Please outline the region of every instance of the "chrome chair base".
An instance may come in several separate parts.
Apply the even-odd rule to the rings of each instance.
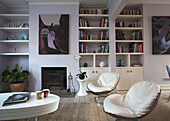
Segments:
[[[105,96],[98,96],[94,98],[94,102],[98,105],[103,105],[103,103],[104,99],[108,96],[107,95]]]

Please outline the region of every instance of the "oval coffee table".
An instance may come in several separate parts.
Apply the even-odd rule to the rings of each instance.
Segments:
[[[29,99],[26,102],[13,104],[4,106],[2,106],[4,101],[10,96],[17,93],[0,93],[0,120],[9,120],[18,119],[34,117],[36,121],[37,119],[36,117],[39,116],[54,112],[55,111],[58,109],[59,101],[60,101],[60,97],[56,95],[50,93],[48,98],[43,98],[40,100],[36,100],[36,96],[35,92],[31,92]],[[18,92],[21,93],[23,92]]]

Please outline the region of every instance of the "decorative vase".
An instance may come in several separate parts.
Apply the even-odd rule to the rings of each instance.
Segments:
[[[22,92],[23,91],[25,86],[25,82],[20,82],[22,83],[11,83],[10,86],[12,92]]]
[[[102,60],[99,65],[100,67],[104,67],[105,65],[105,64]]]
[[[80,74],[79,77],[79,79],[84,79],[86,77],[82,74]]]

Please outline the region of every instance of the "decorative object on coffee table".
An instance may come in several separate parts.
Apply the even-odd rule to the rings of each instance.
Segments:
[[[18,64],[16,64],[15,68],[11,71],[9,70],[9,66],[5,67],[7,68],[2,72],[2,76],[1,74],[0,77],[1,77],[3,82],[8,82],[12,83],[10,85],[12,92],[21,92],[23,91],[25,86],[25,82],[24,82],[27,78],[28,80],[29,72],[26,70],[22,70],[22,68],[21,66],[18,70]]]

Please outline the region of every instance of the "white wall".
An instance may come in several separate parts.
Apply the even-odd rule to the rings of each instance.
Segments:
[[[145,4],[143,5],[144,23],[144,79],[148,81],[152,81],[158,84],[163,84],[167,83],[169,84],[170,82],[164,82],[163,83],[162,78],[168,78],[168,74],[166,69],[166,65],[169,64],[170,66],[170,55],[152,55],[152,21],[151,17],[154,16],[170,16],[170,5],[168,4]]]
[[[76,4],[72,4],[66,5],[68,4],[60,4],[46,5],[30,4],[29,7],[29,21],[30,29],[29,33],[30,35],[29,54],[30,54],[29,59],[29,69],[30,73],[29,86],[30,91],[33,91],[41,89],[41,67],[67,67],[67,75],[71,72],[74,78],[78,72],[79,65],[78,64],[78,60],[74,60],[74,56],[78,55],[78,23],[79,5],[78,3]],[[69,54],[67,55],[39,55],[39,38],[38,34],[39,30],[39,14],[69,14]]]

